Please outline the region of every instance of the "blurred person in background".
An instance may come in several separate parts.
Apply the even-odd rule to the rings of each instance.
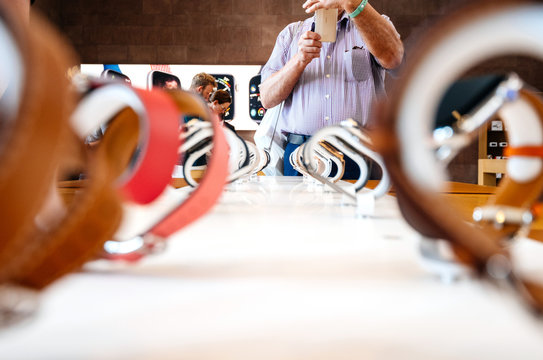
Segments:
[[[211,94],[217,86],[216,79],[211,75],[203,72],[195,75],[192,80],[189,90],[194,92],[198,94],[207,102],[208,102]]]

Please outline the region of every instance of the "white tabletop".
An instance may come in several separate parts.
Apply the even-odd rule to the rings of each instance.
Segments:
[[[402,220],[394,198],[389,196],[376,200],[374,216],[357,216],[356,208],[340,195],[316,186],[302,183],[300,178],[267,178],[251,183],[230,185],[219,203],[209,214],[172,237],[165,252],[151,256],[134,265],[101,261],[89,264],[83,272],[67,276],[42,293],[40,310],[31,321],[0,332],[0,359],[357,359],[543,359],[543,322],[537,322],[510,293],[468,277],[446,285],[425,269],[418,250],[419,236]],[[524,239],[515,245],[515,256],[523,260],[524,268],[541,276],[543,264],[540,245]],[[132,208],[131,219],[134,228],[152,217]],[[181,197],[186,196],[187,189],[174,190]],[[159,214],[161,205],[149,210]]]

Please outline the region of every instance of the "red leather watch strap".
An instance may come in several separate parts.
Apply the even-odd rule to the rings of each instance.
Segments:
[[[132,115],[138,119],[140,128],[137,148],[134,152],[134,162],[123,169],[123,173],[117,181],[119,187],[125,198],[136,203],[145,204],[152,201],[161,194],[170,181],[175,163],[174,158],[179,145],[179,140],[177,135],[179,124],[178,110],[170,98],[161,90],[150,91],[138,90],[124,84],[109,82],[90,81],[88,87],[93,89],[85,93],[72,117],[72,123],[78,135],[84,138],[93,133],[97,128],[105,126],[121,112],[128,108],[132,110]]]
[[[121,191],[124,196],[133,201],[143,204],[151,202],[162,193],[171,180],[171,176],[178,157],[179,139],[177,135],[179,130],[179,111],[169,96],[161,90],[147,91],[136,89],[138,95],[144,104],[148,117],[147,140],[144,147],[140,149],[142,158],[137,165],[135,172],[127,182],[122,186]]]
[[[190,194],[189,198],[150,230],[151,234],[164,238],[169,236],[196,220],[212,208],[219,198],[224,188],[228,174],[228,157],[229,149],[222,126],[217,116],[212,116],[207,112],[207,118],[212,122],[212,126],[214,131],[212,140],[213,144],[212,155],[208,162],[207,169],[203,178],[196,189]],[[178,105],[181,113],[194,114],[194,108],[195,104],[186,104],[191,102],[192,95],[185,92],[176,91],[170,93]]]

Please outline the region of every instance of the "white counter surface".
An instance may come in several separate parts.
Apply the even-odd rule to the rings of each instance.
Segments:
[[[212,212],[171,238],[167,250],[133,265],[101,261],[89,264],[83,272],[65,277],[42,293],[40,310],[31,321],[0,332],[0,359],[346,359],[543,359],[543,321],[537,322],[510,293],[474,279],[464,278],[450,284],[443,283],[423,268],[418,250],[418,236],[401,218],[394,198],[388,196],[377,201],[374,217],[365,218],[356,215],[355,207],[344,204],[341,195],[302,183],[300,178],[261,178],[259,183],[231,185]],[[543,252],[538,244],[527,240],[518,242],[515,253],[527,269],[543,278]]]

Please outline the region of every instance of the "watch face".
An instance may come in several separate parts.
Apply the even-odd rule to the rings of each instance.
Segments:
[[[181,89],[181,83],[179,77],[176,76],[170,73],[165,72],[157,70],[154,70],[149,73],[148,78],[148,88],[153,88],[176,89]]]
[[[122,81],[126,83],[131,85],[131,81],[129,77],[126,75],[114,70],[110,69],[107,69],[102,72],[102,77],[106,78],[107,79]]]
[[[233,75],[227,74],[210,74],[215,78],[217,82],[217,90],[223,90],[228,91],[232,99],[230,107],[225,111],[223,120],[231,120],[234,118],[235,106],[235,90],[234,92],[235,84]]]
[[[261,75],[258,75],[251,78],[249,84],[249,112],[251,119],[257,121],[255,122],[260,122],[265,114],[266,110],[261,103],[259,86],[261,82]]]

